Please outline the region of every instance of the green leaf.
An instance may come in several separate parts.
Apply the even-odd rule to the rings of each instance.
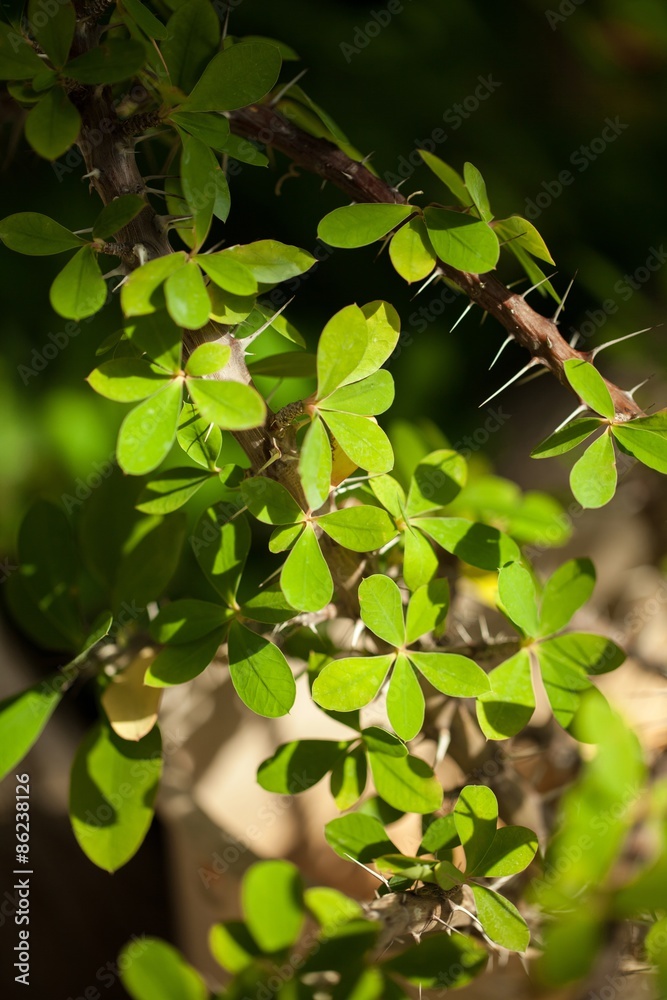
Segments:
[[[337,312],[324,328],[320,337],[317,353],[318,399],[322,399],[341,386],[358,365],[364,354],[368,340],[368,330],[365,317],[357,305],[350,305]]]
[[[566,453],[576,447],[601,426],[602,422],[599,418],[591,417],[585,417],[574,420],[544,440],[531,451],[531,457],[539,459],[552,457]]]
[[[568,729],[580,707],[582,694],[590,690],[592,686],[585,673],[574,660],[573,662],[567,649],[562,653],[559,647],[560,639],[553,639],[539,644],[536,649],[545,690],[556,719],[563,728]]]
[[[386,575],[376,574],[363,580],[358,589],[358,595],[363,622],[374,634],[395,647],[402,647],[405,641],[405,629],[401,593],[395,582]]]
[[[247,924],[253,938],[264,952],[273,953],[288,948],[297,941],[305,919],[303,896],[303,885],[297,868],[289,862],[278,860],[255,863],[245,874],[242,885],[242,904]]]
[[[403,515],[406,499],[405,493],[401,485],[391,475],[386,475],[374,476],[369,481],[369,485],[374,495],[379,501],[391,514],[395,518],[401,518]]]
[[[168,646],[159,653],[146,672],[144,682],[149,687],[168,687],[188,682],[203,672],[214,659],[227,632],[228,627],[224,626],[206,634],[199,639]]]
[[[316,360],[315,355],[303,352],[288,351],[247,362],[250,374],[276,378],[310,378],[316,375]]]
[[[274,718],[288,714],[294,703],[296,692],[294,677],[282,652],[272,643],[234,621],[230,628],[228,643],[229,670],[232,682],[237,693],[246,706],[257,714],[265,717]]]
[[[269,551],[276,553],[286,551],[292,547],[302,532],[304,527],[303,522],[297,522],[296,524],[284,525],[280,525],[275,528],[271,534],[269,541]]]
[[[230,134],[225,143],[225,147],[223,151],[230,157],[240,162],[261,167],[268,166],[269,161],[267,156],[263,153],[249,140],[236,135]]]
[[[395,526],[387,513],[382,508],[367,506],[355,506],[341,509],[317,518],[317,523],[324,532],[345,548],[358,552],[366,552],[379,549],[393,539],[397,533]]]
[[[76,546],[73,539],[69,522],[63,510],[54,504],[41,500],[30,506],[20,526],[18,538],[18,552],[20,567],[20,577],[32,602],[46,618],[60,636],[66,640],[65,649],[80,649],[82,639],[80,619],[74,596],[79,570]]]
[[[23,759],[40,735],[61,699],[65,676],[56,673],[24,691],[0,701],[0,781]]]
[[[468,785],[463,788],[454,809],[454,816],[456,829],[465,852],[466,862],[466,872],[473,872],[490,849],[496,834],[498,815],[498,805],[496,797],[491,789],[483,785]]]
[[[512,216],[494,223],[494,228],[501,241],[511,241],[514,246],[518,246],[532,255],[553,265],[555,263],[543,239],[533,224],[520,216]]]
[[[594,566],[589,559],[574,559],[565,563],[555,571],[545,584],[542,596],[539,616],[540,624],[540,635],[546,636],[558,631],[566,625],[578,609],[589,600],[594,589],[596,578]]]
[[[419,149],[418,151],[424,162],[435,175],[441,180],[462,206],[467,207],[472,206],[472,200],[468,191],[460,174],[438,157],[431,153],[423,149]]]
[[[570,474],[570,485],[573,495],[583,508],[589,509],[602,507],[613,498],[617,483],[617,473],[613,443],[609,433],[605,432],[591,444],[574,465]]]
[[[409,490],[406,511],[409,517],[436,510],[449,504],[457,495],[465,484],[467,476],[467,465],[465,459],[455,451],[442,449],[431,453],[421,460],[414,471]]]
[[[236,974],[241,972],[252,964],[253,960],[261,956],[261,951],[252,937],[245,923],[238,921],[225,921],[212,926],[209,933],[209,948],[216,961],[229,972]]]
[[[122,741],[106,724],[97,723],[84,738],[77,751],[72,768],[69,810],[74,834],[82,850],[93,863],[111,873],[124,865],[138,851],[153,818],[153,804],[162,768],[161,739],[157,725],[139,741]]]
[[[481,173],[471,162],[464,163],[464,177],[465,185],[480,216],[487,223],[493,219],[493,214],[490,207],[485,183]]]
[[[207,1000],[209,992],[201,976],[181,955],[172,945],[159,939],[142,936],[140,941],[134,940],[123,948],[118,959],[118,967],[123,985],[133,1000],[154,1000],[158,996],[163,1000]]]
[[[388,472],[393,468],[394,460],[393,451],[387,435],[372,418],[349,413],[324,411],[322,416],[342,450],[355,464],[373,474],[380,474]]]
[[[242,481],[240,488],[243,500],[252,514],[259,520],[265,523],[274,525],[287,524],[303,521],[304,513],[287,489],[279,483],[266,477],[257,476]]]
[[[383,753],[390,756],[403,757],[407,756],[407,748],[403,742],[399,737],[388,731],[376,726],[371,726],[362,731],[363,742],[369,753]]]
[[[381,370],[357,382],[346,384],[321,401],[320,409],[347,412],[363,415],[375,415],[383,412],[390,407],[394,399],[394,380],[387,370]]]
[[[485,967],[488,961],[488,954],[485,948],[469,937],[459,934],[449,937],[442,934],[435,934],[421,939],[419,943],[382,963],[382,967],[404,977],[413,984],[442,991],[462,987],[472,981]],[[402,1000],[402,993],[396,1000]]]
[[[440,808],[444,791],[429,765],[419,758],[409,755],[402,757],[395,757],[382,753],[368,753],[374,784],[379,795],[392,806],[403,811],[424,814],[432,812]]]
[[[398,654],[387,692],[387,711],[389,720],[396,734],[402,739],[407,741],[413,739],[420,731],[424,722],[425,702],[423,693],[414,670],[409,661],[403,654]]]
[[[488,851],[475,867],[474,871],[468,870],[467,874],[475,877],[496,878],[516,874],[524,870],[532,861],[538,849],[538,838],[532,830],[519,826],[507,826],[497,830],[493,841]]]
[[[0,80],[24,80],[31,79],[43,69],[43,63],[35,51],[22,34],[8,24],[0,23]]]
[[[317,510],[323,505],[331,489],[332,467],[331,444],[324,425],[318,416],[315,416],[307,431],[302,444],[299,456],[298,470],[305,496],[311,510]]]
[[[140,0],[122,0],[122,6],[131,16],[136,23],[149,38],[163,40],[167,34],[167,29],[151,12]]]
[[[449,850],[459,845],[460,841],[456,829],[454,815],[451,813],[444,816],[435,818],[428,826],[424,832],[418,853],[429,853],[435,855],[442,851]]]
[[[266,415],[266,406],[264,400],[252,386],[237,381],[216,381],[205,379],[188,379],[187,388],[193,402],[204,419],[224,429],[241,430],[257,427],[263,425]]]
[[[532,285],[537,285],[537,292],[544,297],[549,294],[557,304],[561,304],[561,298],[554,288],[551,282],[529,254],[519,245],[518,241],[515,241],[504,244],[516,258],[524,272],[528,277]]]
[[[139,195],[127,194],[116,198],[106,205],[98,216],[93,226],[93,235],[95,239],[105,240],[112,236],[122,229],[146,207],[146,203]]]
[[[486,887],[473,884],[472,888],[478,918],[487,936],[498,945],[512,951],[524,952],[530,941],[530,932],[525,922],[516,908],[509,900],[490,889]]]
[[[162,389],[130,411],[126,416],[120,428],[117,445],[117,460],[122,470],[129,475],[143,475],[151,472],[159,466],[170,450],[175,438],[177,429],[182,397],[182,383],[178,380],[173,380]]]
[[[625,652],[611,640],[603,636],[586,633],[572,632],[543,642],[537,647],[540,658],[547,656],[567,669],[576,669],[590,675],[598,675],[612,671],[622,664],[625,659]]]
[[[333,582],[329,568],[323,556],[311,523],[305,525],[304,530],[286,559],[280,575],[280,583],[284,594],[288,602],[299,611],[317,612],[330,603],[333,593]]]
[[[202,570],[212,585],[230,607],[234,607],[239,584],[251,546],[251,533],[246,517],[236,517],[232,520],[223,520],[227,513],[221,513],[219,519],[216,513],[217,508],[213,507],[203,513],[191,537],[191,543],[196,558]]]
[[[667,411],[663,410],[648,417],[636,419],[626,423],[612,426],[612,432],[614,436],[623,447],[627,451],[645,465],[662,473],[667,473]]]
[[[47,54],[53,65],[59,68],[63,66],[67,60],[74,35],[76,20],[76,14],[72,3],[62,3],[52,12],[46,13],[40,0],[30,0],[28,7],[28,17],[31,33],[34,37],[43,51]]]
[[[413,218],[396,233],[391,240],[389,248],[389,253],[392,264],[400,276],[409,283],[423,280],[432,272],[437,260],[429,239],[425,224],[421,218]]]
[[[167,514],[179,509],[210,479],[210,474],[204,473],[197,469],[185,468],[180,469],[174,468],[159,473],[145,485],[140,494],[136,504],[136,509],[149,514]]]
[[[252,295],[257,292],[257,281],[249,269],[229,251],[222,251],[214,254],[197,255],[195,259],[215,284],[234,295],[245,296]]]
[[[414,207],[409,205],[389,204],[356,204],[336,209],[323,218],[318,227],[318,237],[331,247],[354,248],[370,245],[380,239],[415,212]]]
[[[380,656],[354,657],[337,659],[327,663],[313,683],[312,694],[314,701],[323,708],[346,712],[361,708],[371,702],[378,692],[395,658],[394,653]]]
[[[408,605],[407,614],[405,643],[410,645],[422,636],[432,632],[441,633],[448,611],[450,594],[448,581],[444,578],[435,580],[421,586],[413,594]]]
[[[534,581],[527,569],[518,562],[513,562],[501,568],[498,578],[498,595],[502,608],[510,619],[525,635],[533,637],[539,635],[539,624],[537,602],[537,595]]]
[[[310,253],[298,247],[284,244],[275,240],[262,240],[248,244],[236,246],[220,253],[228,255],[245,266],[257,281],[266,284],[275,284],[298,276],[309,270],[317,260]]]
[[[397,312],[390,304],[382,300],[376,300],[361,307],[362,312],[366,320],[367,330],[367,340],[365,350],[359,363],[345,379],[343,385],[363,379],[377,371],[389,358],[397,345],[400,336],[401,322]]]
[[[340,758],[331,770],[330,789],[338,810],[345,811],[355,805],[363,793],[367,782],[367,762],[365,749],[363,745],[359,745]]]
[[[31,255],[50,255],[81,247],[84,241],[73,233],[50,218],[39,213],[25,212],[8,216],[0,222],[0,238],[8,248],[21,253]]]
[[[437,518],[421,517],[412,521],[413,525],[423,531],[443,548],[469,564],[486,570],[496,570],[507,562],[520,558],[521,554],[517,545],[508,535],[484,524],[472,522],[462,518]]]
[[[214,8],[207,0],[189,0],[176,8],[169,18],[166,28],[166,36],[160,48],[168,69],[171,83],[187,94],[194,88],[210,60],[216,53],[219,45],[221,32],[220,21]]]
[[[164,290],[168,312],[175,323],[188,329],[198,329],[205,325],[208,321],[210,309],[210,302],[204,281],[199,267],[195,261],[190,261],[168,276]]]
[[[279,746],[275,753],[261,764],[257,773],[258,784],[267,791],[282,794],[298,794],[314,786],[344,757],[350,742],[323,740],[298,740]]]
[[[571,359],[564,361],[564,370],[567,380],[578,395],[591,409],[605,417],[613,419],[615,415],[614,405],[608,388],[603,378],[593,365],[581,359]]]
[[[359,903],[335,889],[328,887],[314,887],[305,889],[304,898],[306,905],[320,926],[325,937],[333,936],[344,925],[352,920],[360,919],[364,916],[362,908]]]
[[[182,129],[201,141],[211,148],[219,152],[223,152],[229,136],[229,124],[226,118],[221,115],[197,112],[193,113],[183,112],[170,115],[170,120],[176,124]]]
[[[259,101],[269,92],[276,82],[281,66],[281,58],[278,49],[270,43],[242,41],[227,48],[213,57],[204,70],[189,97],[181,107],[179,111],[225,111],[237,109]]]
[[[141,42],[122,39],[109,39],[96,48],[90,49],[67,63],[64,71],[64,75],[81,83],[91,85],[116,83],[131,79],[142,67],[146,60],[146,49]]]
[[[105,304],[107,293],[106,285],[102,276],[96,255],[91,247],[86,246],[79,250],[63,268],[52,283],[49,296],[52,307],[60,315],[67,319],[80,320],[94,315]]]
[[[164,302],[160,288],[170,275],[181,268],[186,262],[186,252],[179,251],[156,258],[142,265],[130,273],[121,288],[121,305],[125,316],[142,316],[151,314],[163,308]],[[144,347],[155,361],[159,360],[147,346]]]
[[[185,370],[188,375],[200,377],[215,374],[227,365],[231,354],[231,349],[228,345],[212,342],[202,344],[193,351],[187,362]]]
[[[386,854],[397,852],[397,848],[388,837],[382,823],[376,818],[357,812],[331,820],[326,825],[324,831],[327,843],[339,856],[349,860],[348,855],[356,860],[366,863]]]
[[[130,536],[124,538],[117,571],[114,591],[117,606],[123,598],[131,600],[144,607],[159,597],[176,571],[185,535],[185,517],[179,513],[168,517],[144,516],[135,521]]]
[[[202,638],[226,624],[230,616],[229,610],[219,605],[195,599],[182,599],[171,602],[162,608],[150,625],[151,636],[158,642],[162,644],[168,643],[177,644],[189,643]]]
[[[177,435],[178,443],[189,458],[204,468],[212,468],[216,465],[222,445],[222,435],[220,429],[215,425],[205,420],[199,416],[193,404],[185,403],[182,410]]]
[[[534,712],[535,700],[531,676],[530,656],[527,649],[523,649],[491,671],[488,677],[492,689],[480,696],[476,702],[477,717],[482,731],[488,739],[499,740],[506,739],[517,734],[528,724]]]
[[[139,358],[126,357],[113,359],[102,364],[89,375],[87,381],[96,392],[108,399],[120,402],[133,402],[143,400],[165,386],[170,379],[169,375]]]
[[[208,234],[212,220],[217,190],[216,173],[219,169],[217,161],[209,147],[199,140],[186,134],[183,138],[183,146],[181,158],[181,178],[183,194],[192,215],[197,248],[203,244]],[[195,261],[190,261],[191,266],[196,266]]]
[[[403,569],[403,574],[406,585],[413,591],[428,583],[437,571],[438,567],[438,558],[427,538],[409,522],[403,535],[404,554]]]
[[[28,114],[25,124],[25,132],[26,138],[34,150],[45,159],[54,160],[67,151],[77,139],[81,126],[81,117],[78,111],[64,91],[59,87],[54,87],[45,94]]]
[[[411,662],[437,690],[454,697],[475,697],[488,691],[490,686],[487,675],[473,660],[459,654],[420,652],[409,651],[408,655]]]
[[[486,222],[476,220],[462,213],[439,208],[428,207],[423,211],[429,237],[435,251],[444,262],[458,269],[478,274],[494,270],[499,256],[499,245],[497,236]]]

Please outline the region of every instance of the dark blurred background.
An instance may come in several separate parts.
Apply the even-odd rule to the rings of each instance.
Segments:
[[[577,275],[561,325],[566,332],[581,325],[589,347],[650,325],[659,327],[600,356],[601,370],[628,388],[664,367],[667,355],[662,324],[667,291],[665,164],[667,156],[667,5],[661,0],[514,0],[506,4],[477,0],[405,0],[388,20],[384,3],[292,0],[277,5],[245,0],[231,7],[230,32],[278,37],[298,51],[302,62],[285,64],[284,79],[307,67],[302,86],[337,122],[381,174],[396,174],[415,148],[441,129],[434,151],[458,169],[469,159],[483,172],[496,216],[528,213],[547,242],[558,267],[554,283],[561,293]],[[112,456],[121,409],[95,395],[83,380],[96,363],[95,348],[120,322],[117,304],[70,335],[49,306],[48,289],[64,258],[24,258],[0,246],[3,351],[0,361],[0,556],[11,560],[17,526],[28,503],[39,495],[58,497]],[[479,404],[527,359],[512,345],[492,372],[486,370],[505,334],[474,310],[450,333],[466,302],[440,309],[440,293],[431,286],[416,299],[375,246],[357,251],[336,251],[301,287],[289,314],[312,344],[327,318],[345,304],[385,297],[399,309],[407,344],[393,366],[398,395],[389,419],[433,419],[453,444],[480,425]],[[245,167],[232,182],[232,213],[222,236],[231,243],[271,237],[312,250],[320,217],[345,201],[338,191],[303,173],[274,189],[290,165],[279,155],[267,170]],[[515,478],[525,487],[545,486],[568,499],[566,466],[529,461],[527,452],[573,409],[573,400],[549,376],[505,393],[501,403],[510,417],[484,448],[497,473]],[[3,125],[0,216],[26,210],[45,212],[72,229],[89,228],[99,208],[78,168],[43,163]],[[160,841],[156,834],[128,869],[110,881],[79,855],[77,870],[87,891],[75,904],[84,908],[76,925],[86,941],[85,908],[94,897],[110,915],[131,884],[141,893],[137,926],[169,935],[170,918],[160,877]],[[103,944],[86,960],[75,935],[48,975],[49,996],[66,998],[68,989],[90,982],[96,968],[134,931],[108,917]],[[424,190],[426,198],[442,199],[442,188],[422,166],[405,181],[403,193]],[[51,888],[50,919],[66,904],[74,867]],[[652,381],[637,397],[642,405],[664,406],[664,378]],[[568,170],[573,180],[556,197],[558,176]],[[532,302],[549,313],[555,304],[533,293]],[[508,282],[520,276],[507,261],[501,274]],[[69,842],[69,831],[52,825],[52,835]],[[141,872],[152,873],[146,885],[135,881]],[[122,995],[117,984],[105,996]]]

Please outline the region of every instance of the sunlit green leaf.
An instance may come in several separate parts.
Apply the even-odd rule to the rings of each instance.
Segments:
[[[647,417],[641,418],[622,424],[613,425],[612,432],[617,441],[631,454],[645,465],[662,473],[667,473],[667,411],[663,410]]]
[[[338,759],[331,771],[330,790],[339,811],[344,811],[355,805],[363,793],[367,782],[367,762],[365,748],[360,744]]]
[[[129,357],[113,359],[102,364],[88,376],[88,382],[95,391],[106,398],[120,402],[135,402],[146,398],[165,386],[170,379],[168,374],[150,365],[142,359]]]
[[[332,466],[331,445],[327,432],[320,418],[316,416],[309,427],[303,441],[299,457],[299,473],[306,498],[311,509],[316,511],[325,502],[331,487]]]
[[[93,863],[110,872],[116,871],[136,853],[148,831],[153,815],[153,804],[162,767],[160,731],[156,725],[148,735],[137,741],[123,741],[105,724],[97,723],[84,738],[77,751],[72,768],[69,809],[74,834],[82,850]]]
[[[195,259],[212,280],[223,289],[235,295],[242,296],[253,295],[257,290],[257,281],[248,268],[229,251],[223,251],[218,253],[198,255]]]
[[[520,216],[512,216],[506,219],[497,221],[493,226],[501,241],[512,241],[513,246],[517,245],[523,250],[551,264],[555,264],[543,239],[533,224]]]
[[[122,950],[118,959],[118,966],[123,985],[133,1000],[153,1000],[158,996],[163,1000],[207,1000],[209,992],[201,976],[182,956],[172,945],[159,939],[142,936],[140,940],[134,939]]]
[[[201,466],[208,468],[215,466],[219,455],[222,443],[222,435],[220,429],[215,425],[205,420],[199,416],[193,404],[185,403],[182,410],[177,436],[179,444],[188,457]]]
[[[260,786],[270,792],[293,795],[304,791],[318,783],[345,755],[349,742],[325,740],[297,740],[279,746],[275,753],[261,764],[257,773],[257,780]]]
[[[255,388],[244,383],[233,381],[215,381],[207,379],[188,379],[187,386],[191,399],[204,419],[224,429],[241,430],[261,426],[266,418],[266,404]]]
[[[412,666],[407,658],[403,655],[399,654],[393,669],[387,693],[387,711],[389,719],[394,730],[400,738],[407,741],[414,738],[420,731],[424,722],[425,700],[418,679]]]
[[[49,296],[52,307],[60,315],[68,319],[80,320],[93,315],[105,304],[107,292],[106,285],[101,273],[96,254],[90,247],[83,247],[71,259],[52,283]]]
[[[245,874],[242,886],[242,904],[248,927],[254,939],[264,952],[271,953],[289,947],[297,940],[305,919],[302,882],[298,870],[289,861],[262,861],[252,866]]]
[[[571,358],[564,362],[564,371],[568,381],[575,391],[588,406],[596,412],[607,418],[613,418],[615,414],[614,405],[608,388],[599,372],[593,365],[581,359]]]
[[[401,277],[409,283],[422,280],[432,272],[437,260],[429,239],[425,224],[421,218],[413,218],[405,225],[401,227],[391,240],[389,248],[389,255],[395,269]]]
[[[429,813],[439,809],[442,803],[443,791],[439,782],[426,762],[414,756],[396,757],[381,753],[370,753],[369,758],[373,780],[378,793],[389,804],[406,812],[413,812],[421,814]]]
[[[162,389],[130,411],[125,418],[120,429],[117,446],[117,458],[120,466],[128,475],[143,475],[156,469],[167,455],[175,439],[182,398],[182,385],[180,381],[172,380]]]
[[[148,205],[139,195],[126,194],[118,197],[107,204],[98,216],[93,226],[93,235],[95,239],[105,240],[112,236],[134,219]]]
[[[227,633],[227,626],[221,626],[196,639],[167,646],[160,652],[147,669],[143,682],[150,687],[168,687],[188,682],[203,672],[214,659]]]
[[[319,340],[317,354],[318,398],[323,399],[340,386],[361,361],[368,341],[368,330],[365,317],[357,305],[350,305],[339,311],[325,326]]]
[[[335,819],[326,824],[324,833],[327,842],[338,855],[349,861],[348,855],[366,864],[377,857],[398,851],[396,847],[388,837],[382,824],[376,818],[356,812]]]
[[[382,574],[376,574],[363,580],[359,587],[358,594],[362,618],[366,626],[379,637],[395,647],[402,647],[405,640],[405,628],[401,595],[398,587],[392,579]]]
[[[458,269],[478,274],[487,272],[495,268],[499,255],[499,245],[497,236],[486,222],[474,219],[462,213],[439,208],[425,208],[424,215],[429,237],[435,251],[444,262]]]
[[[188,643],[200,639],[223,626],[230,618],[230,610],[220,605],[195,599],[181,599],[166,604],[151,623],[150,628],[151,635],[157,642],[177,644]]]
[[[440,518],[420,517],[414,519],[414,526],[424,531],[440,546],[471,565],[490,570],[495,570],[509,561],[520,558],[520,551],[516,544],[508,535],[484,524],[472,522],[462,518]]]
[[[486,223],[490,222],[493,218],[488,198],[486,185],[480,171],[470,162],[464,163],[464,177],[465,185],[480,216]]]
[[[64,678],[56,674],[17,694],[4,699],[0,704],[0,779],[4,778],[24,757],[38,738],[61,699]]]
[[[191,543],[196,558],[201,568],[215,589],[229,606],[234,606],[240,580],[250,550],[251,534],[247,519],[242,517],[226,520],[224,512],[218,521],[215,506],[203,513],[191,537]]]
[[[183,194],[192,215],[197,247],[201,246],[207,237],[212,220],[217,188],[215,175],[219,168],[214,154],[206,144],[190,135],[184,135],[181,159],[181,179]],[[196,267],[195,263],[191,261],[190,265]]]
[[[478,720],[483,733],[488,739],[499,740],[506,739],[517,734],[528,724],[534,712],[535,700],[531,676],[530,656],[527,650],[523,649],[490,672],[488,676],[491,688],[477,699],[476,707]]]
[[[188,375],[195,376],[202,376],[211,375],[219,371],[227,365],[232,351],[228,345],[212,342],[202,344],[194,350],[188,359],[185,370]]]
[[[359,552],[366,552],[381,548],[396,536],[396,528],[388,514],[382,508],[367,506],[350,506],[319,517],[317,523],[327,535],[346,548]]]
[[[288,714],[294,702],[296,693],[294,677],[283,654],[276,645],[234,621],[230,628],[228,643],[229,668],[233,686],[241,699],[255,714],[272,718]]]
[[[489,683],[487,675],[473,660],[459,654],[420,652],[410,650],[407,655],[413,664],[437,690],[454,697],[475,697],[489,691]]]
[[[417,589],[413,594],[408,605],[406,621],[406,644],[411,644],[425,634],[433,632],[437,633],[442,630],[449,606],[449,582],[444,578],[431,581]]]
[[[406,512],[409,517],[436,510],[450,503],[460,491],[465,484],[467,476],[467,465],[465,459],[455,451],[447,450],[438,450],[428,455],[417,465],[412,478],[407,500]]]
[[[560,630],[568,623],[576,611],[589,600],[595,585],[595,569],[589,559],[573,559],[560,566],[546,582],[542,596],[540,610],[540,635],[548,635]]]
[[[313,700],[323,708],[346,712],[360,708],[368,704],[378,692],[395,658],[392,653],[380,656],[352,657],[334,660],[326,665],[315,680],[312,688]]]
[[[534,832],[524,827],[516,826],[508,826],[498,829],[489,849],[482,859],[478,862],[473,871],[468,869],[467,874],[477,877],[494,878],[504,877],[523,871],[532,861],[538,849],[538,839]]]
[[[543,441],[532,450],[531,457],[536,458],[547,458],[566,453],[576,447],[601,426],[602,421],[595,417],[584,417],[575,419]]]
[[[252,477],[243,481],[241,485],[241,492],[245,503],[252,514],[259,520],[272,525],[291,524],[304,519],[304,513],[287,489],[279,483],[266,477]]]
[[[301,611],[318,612],[329,603],[333,595],[333,582],[329,568],[322,554],[319,543],[315,535],[312,524],[306,524],[303,531],[290,552],[283,566],[280,577],[281,586],[288,602],[295,608]]]
[[[31,255],[50,255],[81,247],[84,241],[79,237],[47,216],[31,212],[23,212],[8,216],[0,222],[0,238],[8,248],[21,253]]]
[[[209,933],[209,947],[213,956],[220,965],[229,972],[236,974],[241,972],[251,964],[253,960],[261,955],[261,951],[249,932],[246,924],[240,921],[225,921],[212,926]]]
[[[195,261],[189,261],[180,268],[169,275],[164,285],[165,297],[168,311],[171,317],[177,325],[190,329],[198,329],[205,325],[208,321],[210,309],[210,302],[199,266]]]
[[[454,809],[454,814],[456,829],[465,852],[466,860],[466,871],[473,871],[486,855],[494,840],[496,834],[498,815],[498,805],[496,797],[492,790],[484,785],[467,785],[461,792]]]
[[[420,148],[418,151],[424,162],[431,170],[445,185],[460,203],[460,204],[467,208],[473,204],[469,193],[460,174],[434,154]]]
[[[438,568],[438,558],[427,538],[409,522],[403,535],[403,574],[405,582],[409,589],[414,591],[428,583],[432,579]]]
[[[346,248],[354,248],[368,245],[380,239],[415,212],[414,208],[408,205],[374,204],[356,204],[336,209],[327,215],[318,225],[318,237],[330,246]]]
[[[393,469],[394,457],[390,442],[385,433],[373,419],[356,414],[324,411],[323,418],[343,451],[356,465],[371,473],[385,473]]]
[[[142,316],[151,314],[163,307],[164,303],[161,291],[158,291],[169,276],[186,264],[186,255],[182,250],[149,261],[132,271],[123,284],[121,291],[121,305],[126,316]],[[148,348],[144,347],[155,361],[159,360]]]
[[[504,897],[487,887],[473,884],[472,889],[478,918],[487,936],[497,944],[512,951],[523,952],[528,946],[530,939],[530,932],[525,922],[514,905]]]
[[[582,507],[590,509],[603,506],[613,498],[617,483],[617,473],[614,449],[612,439],[609,433],[605,432],[591,444],[574,465],[570,474],[570,485],[573,494]]]

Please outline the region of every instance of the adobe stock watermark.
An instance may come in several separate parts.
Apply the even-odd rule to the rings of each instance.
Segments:
[[[591,140],[587,146],[583,144],[571,153],[569,159],[570,165],[575,168],[578,173],[584,173],[608,148],[629,127],[629,123],[623,123],[617,115],[614,119],[606,118],[600,135]],[[527,219],[534,221],[560,197],[566,187],[574,183],[575,175],[570,169],[564,169],[552,180],[542,182],[541,189],[533,199],[526,199],[524,215]]]
[[[370,20],[362,26],[359,25],[355,27],[352,43],[342,41],[339,46],[340,50],[349,65],[354,55],[360,54],[391,22],[394,17],[402,13],[405,8],[401,0],[389,0],[385,7],[378,10],[370,10]]]
[[[545,12],[545,16],[551,30],[555,31],[559,25],[563,23],[576,12],[578,8],[584,4],[587,0],[562,0],[557,10],[549,9]]]
[[[443,112],[442,120],[449,128],[451,132],[455,132],[502,86],[502,82],[494,79],[492,74],[478,76],[476,85],[473,90],[460,101],[453,104]],[[412,176],[415,170],[424,165],[419,150],[432,153],[449,139],[449,132],[439,126],[434,128],[426,139],[414,139],[415,147],[407,156],[403,155],[398,160],[394,171],[388,171],[383,174],[384,181],[394,187],[400,182]]]
[[[61,352],[67,348],[72,340],[79,336],[81,332],[81,324],[73,321],[68,321],[63,330],[48,333],[46,342],[39,348],[31,348],[31,364],[21,364],[17,366],[17,371],[24,385],[28,384],[31,378],[35,377],[45,370],[48,366]],[[90,323],[95,317],[90,315],[81,322]],[[107,304],[111,293],[107,292]]]

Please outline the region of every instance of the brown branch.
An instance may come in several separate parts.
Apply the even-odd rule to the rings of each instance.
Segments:
[[[229,115],[231,130],[236,134],[271,147],[285,154],[296,164],[330,181],[355,202],[405,204],[407,198],[330,142],[310,135],[290,122],[268,105],[254,105],[234,112]],[[439,265],[441,273],[461,289],[471,300],[495,317],[513,338],[531,354],[536,363],[547,367],[563,385],[570,389],[563,366],[565,361],[571,358],[592,361],[592,352],[575,350],[563,338],[555,324],[534,310],[521,295],[510,292],[493,272],[481,275],[460,271],[441,261]],[[626,420],[641,416],[643,412],[625,391],[613,383],[605,380],[612,397],[617,419]]]

